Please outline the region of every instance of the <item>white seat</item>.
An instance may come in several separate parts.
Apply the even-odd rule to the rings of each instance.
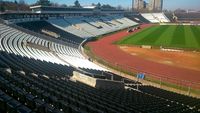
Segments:
[[[123,16],[119,15],[113,15],[115,16],[90,17],[77,17],[61,19],[51,19],[47,21],[56,27],[65,31],[73,34],[83,38],[88,38],[98,36],[104,34],[122,29],[127,28],[131,26],[133,26],[139,24]]]

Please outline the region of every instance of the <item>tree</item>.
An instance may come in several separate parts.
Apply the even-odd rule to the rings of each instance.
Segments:
[[[166,9],[163,9],[163,12],[170,12]]]
[[[122,6],[120,5],[118,5],[117,8],[118,10],[122,10]]]
[[[96,6],[97,9],[100,9],[101,8],[101,4],[99,2]]]
[[[96,4],[94,3],[90,4],[93,6],[96,6]]]
[[[80,8],[81,6],[78,0],[76,0],[74,3],[74,7]]]
[[[2,1],[0,0],[0,11],[3,11],[1,12],[6,11],[19,11],[17,10],[29,11],[30,9],[28,5],[26,4],[20,4],[16,1],[18,0],[14,0],[13,2],[9,1]]]
[[[108,4],[105,5],[105,4],[101,6],[101,8],[106,9],[116,9]]]
[[[67,5],[66,4],[62,4],[61,7],[67,7]]]
[[[4,6],[2,5],[0,8],[0,12],[4,12],[6,10]]]
[[[19,3],[15,0],[14,3],[17,4]]]
[[[178,8],[179,9],[177,9],[173,12],[180,13],[185,13],[186,11],[186,10]]]
[[[51,3],[51,6],[57,7],[61,6],[57,3]]]
[[[36,4],[38,5],[49,6],[51,5],[49,0],[39,0],[39,2],[38,0]]]
[[[19,0],[19,4],[22,5],[26,4],[25,3],[25,1],[23,0]]]

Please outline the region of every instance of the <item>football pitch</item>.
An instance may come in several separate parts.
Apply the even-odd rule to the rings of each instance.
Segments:
[[[161,46],[165,47],[182,48],[187,48],[196,49],[200,49],[200,26],[192,26],[174,25],[165,25],[161,26],[153,26],[149,28],[144,29],[137,33],[124,38],[121,40],[117,42],[117,44],[124,45],[142,45]]]

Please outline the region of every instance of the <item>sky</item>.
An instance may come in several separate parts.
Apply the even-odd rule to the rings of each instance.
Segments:
[[[163,9],[174,10],[179,8],[184,9],[193,9],[200,10],[200,0],[164,0],[164,2]],[[132,0],[79,0],[80,4],[83,5],[90,5],[92,3],[96,3],[100,2],[102,4],[109,4],[113,6],[117,6],[120,5],[124,7],[128,7],[131,8]],[[55,2],[61,4],[73,5],[73,4],[75,0],[50,0],[51,2]],[[36,2],[38,0],[24,0],[26,3],[31,4]],[[9,1],[15,1],[13,0],[6,0]],[[147,1],[149,0],[144,0]]]

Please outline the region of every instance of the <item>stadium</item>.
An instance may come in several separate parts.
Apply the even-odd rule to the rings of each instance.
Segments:
[[[86,7],[81,6],[78,0],[74,1],[74,6],[70,6],[54,4],[47,0],[38,0],[34,5],[27,5],[21,0],[19,2],[4,1],[0,1],[1,10],[0,15],[0,113],[200,113],[200,12],[196,11],[185,11],[179,10],[172,12],[162,11],[163,7],[163,0],[151,0],[148,4],[142,0],[133,0],[133,6],[131,10],[127,10],[120,8],[116,8],[109,5],[94,4]]]

